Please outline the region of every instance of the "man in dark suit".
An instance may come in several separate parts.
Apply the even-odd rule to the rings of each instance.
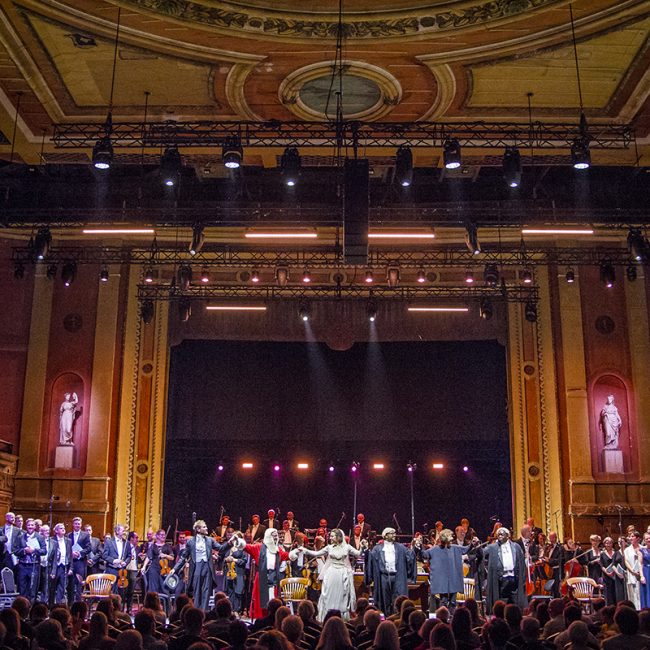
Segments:
[[[494,601],[499,600],[518,605],[523,611],[527,604],[526,583],[526,566],[524,556],[520,546],[510,540],[510,533],[508,529],[502,527],[497,530],[497,541],[487,546],[485,550],[485,555],[488,565],[486,590],[487,600],[487,611],[491,614]]]
[[[14,525],[16,515],[12,512],[7,512],[5,518],[5,524],[3,529],[0,533],[1,568],[10,568],[16,575],[16,563],[12,554],[12,550],[15,538],[20,534],[21,530]]]
[[[45,539],[35,531],[36,525],[34,519],[30,518],[25,521],[26,531],[14,537],[13,553],[19,559],[18,570],[18,589],[20,594],[32,602],[36,599],[40,575],[40,559],[47,554]]]
[[[253,543],[261,542],[264,537],[264,533],[266,530],[266,526],[260,523],[260,516],[256,514],[251,517],[251,523],[248,528],[246,532],[250,535]]]
[[[361,526],[361,536],[363,539],[367,539],[369,535],[371,530],[371,526],[365,521],[365,517],[363,513],[357,513],[357,525]]]
[[[114,535],[105,541],[103,552],[103,558],[106,564],[106,573],[118,576],[118,571],[126,567],[130,559],[130,546],[124,538],[125,527],[121,524],[117,524],[114,528]],[[117,579],[112,590],[117,594]]]
[[[221,519],[221,523],[220,524],[215,531],[218,538],[222,541],[227,541],[233,533],[234,529],[228,515],[224,515]]]
[[[281,528],[281,524],[276,517],[276,513],[274,509],[270,509],[267,513],[267,519],[264,520],[264,525],[266,529],[270,528],[274,528],[278,530]]]
[[[87,559],[91,551],[91,544],[90,535],[86,532],[82,530],[82,521],[81,517],[74,517],[72,521],[72,532],[67,535],[72,544],[72,561],[73,577],[71,582],[70,595],[71,602],[76,602],[81,600],[81,595],[84,581],[87,574]]]
[[[543,559],[551,568],[553,572],[553,583],[551,588],[551,592],[554,598],[560,598],[560,589],[562,562],[562,546],[558,544],[557,533],[555,532],[550,532],[548,539],[549,543],[547,548],[544,551]]]
[[[190,565],[188,583],[188,593],[192,596],[197,607],[204,611],[208,610],[210,597],[216,584],[214,564],[212,551],[225,552],[231,545],[235,537],[231,537],[230,541],[220,544],[208,535],[208,528],[204,520],[197,520],[194,525],[194,536],[188,540],[186,547],[180,554],[179,559],[170,573],[174,574],[180,571],[185,562],[189,560]]]
[[[287,514],[287,519],[286,519],[289,523],[289,527],[292,529],[299,530],[299,522],[295,519],[294,514],[292,511],[288,511]]]
[[[225,586],[226,593],[231,602],[233,611],[241,613],[243,607],[243,603],[242,599],[245,587],[247,556],[243,550],[236,549],[231,551],[229,555],[224,562],[224,571],[228,570]],[[234,568],[234,578],[230,577],[231,572],[230,567]]]
[[[90,552],[86,559],[87,567],[87,575],[90,575],[100,573],[99,564],[101,560],[102,551],[101,544],[101,540],[98,538],[93,536],[93,530],[90,524],[83,525],[83,530],[89,535],[90,541]]]
[[[72,574],[72,544],[70,539],[66,537],[65,525],[62,523],[57,523],[54,528],[54,536],[49,540],[48,553],[48,568],[50,583],[50,601],[53,597],[55,603],[60,604],[66,604],[66,596],[68,579]]]

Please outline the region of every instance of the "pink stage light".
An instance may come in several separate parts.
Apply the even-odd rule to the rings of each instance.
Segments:
[[[334,466],[330,465],[328,469],[330,473],[331,472],[334,472],[335,469]]]
[[[357,467],[358,466],[354,465],[351,468],[352,473],[357,471]]]
[[[463,465],[463,470],[464,472],[468,472],[469,471],[469,467],[465,465],[464,467]]]
[[[224,470],[224,466],[220,464],[217,468],[220,472]]]
[[[273,466],[275,467],[273,468],[275,472],[279,472],[280,470],[280,466],[277,464]]]

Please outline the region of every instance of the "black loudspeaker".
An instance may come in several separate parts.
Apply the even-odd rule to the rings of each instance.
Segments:
[[[369,161],[364,159],[358,160],[346,159],[344,169],[343,238],[343,252],[345,264],[354,265],[367,265],[368,259],[368,231],[369,209]]]

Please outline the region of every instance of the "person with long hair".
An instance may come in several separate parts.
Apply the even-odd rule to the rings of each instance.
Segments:
[[[333,529],[330,533],[330,544],[317,551],[300,547],[298,550],[313,558],[327,556],[327,559],[318,577],[322,582],[321,594],[318,603],[318,614],[317,618],[320,622],[324,621],[328,611],[332,609],[340,610],[344,619],[349,620],[351,611],[356,608],[356,598],[353,577],[353,569],[349,557],[359,558],[361,551],[354,548],[345,541],[344,532],[340,529]]]
[[[389,621],[384,621],[379,624],[375,633],[374,641],[372,647],[373,650],[399,650],[400,647],[396,624]]]
[[[353,650],[353,648],[348,629],[342,618],[336,617],[331,617],[324,625],[317,645],[315,650]]]

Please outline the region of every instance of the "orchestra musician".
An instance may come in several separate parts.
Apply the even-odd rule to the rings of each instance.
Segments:
[[[551,531],[548,536],[548,544],[544,547],[543,552],[539,557],[538,562],[540,565],[546,563],[552,572],[552,583],[550,591],[554,598],[558,598],[560,594],[560,588],[562,561],[562,548],[558,543],[557,532]]]
[[[254,514],[251,519],[251,522],[248,527],[246,531],[250,535],[253,542],[257,542],[263,539],[266,528],[260,521],[260,517],[258,514]]]
[[[603,541],[603,549],[600,555],[600,564],[602,568],[602,573],[603,583],[605,587],[605,597],[608,605],[615,605],[619,602],[625,599],[624,566],[624,561],[621,552],[614,548],[614,543],[612,537],[606,537]]]
[[[139,566],[140,564],[138,547],[139,543],[139,536],[135,531],[130,531],[127,536],[127,549],[125,570],[127,571],[127,586],[124,595],[124,603],[125,611],[130,614],[132,609],[133,599],[137,581],[139,576]]]
[[[357,550],[361,550],[361,542],[363,538],[362,531],[362,526],[358,524],[354,526],[353,534],[350,539],[350,545]]]
[[[154,542],[148,546],[147,552],[147,556],[142,567],[141,572],[147,575],[147,591],[166,595],[167,592],[164,586],[164,581],[170,570],[173,565],[174,559],[173,549],[166,541],[166,530],[160,529],[156,532]]]
[[[229,515],[223,515],[220,524],[214,532],[216,535],[217,541],[227,541],[234,532],[234,529],[231,523]]]
[[[600,563],[601,550],[600,546],[601,542],[601,537],[596,534],[592,534],[589,539],[590,541],[591,547],[583,559],[583,560],[587,567],[588,577],[594,580],[598,585],[602,584],[602,567]]]
[[[289,527],[292,529],[299,530],[299,522],[294,518],[294,514],[292,511],[288,511],[287,514],[287,519],[286,519],[289,523]]]
[[[361,536],[363,539],[367,539],[371,531],[371,527],[365,520],[365,515],[362,513],[358,513],[356,517],[357,521],[356,526],[361,526]]]
[[[282,529],[279,534],[280,542],[283,548],[288,552],[293,545],[297,532],[291,528],[290,522],[288,520],[284,520],[282,525]]]
[[[264,520],[264,525],[265,529],[273,528],[279,530],[281,526],[276,518],[276,511],[270,508],[267,513],[267,519]]]
[[[626,586],[627,598],[633,602],[637,610],[641,610],[640,591],[640,587],[642,568],[641,553],[640,549],[641,535],[638,531],[634,530],[629,533],[630,544],[625,549],[623,554],[626,570]]]

